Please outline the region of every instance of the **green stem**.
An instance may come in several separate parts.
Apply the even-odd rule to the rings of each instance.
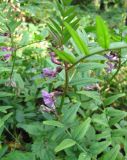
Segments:
[[[76,144],[78,147],[79,149],[80,147],[80,150],[84,152],[86,155],[87,153],[87,152],[77,141]],[[73,139],[73,138],[71,134],[68,130],[67,128],[66,130],[67,134]]]
[[[64,91],[61,101],[60,108],[60,112],[61,112],[63,104],[64,104],[64,100],[67,92],[69,79],[68,75],[67,64],[65,64],[65,80]]]
[[[104,92],[107,87],[107,85],[110,85],[113,79],[116,77],[120,70],[122,66],[121,59],[121,47],[120,49],[119,58],[118,67],[116,71],[112,76],[107,82],[102,89],[101,92],[102,92],[103,90]],[[121,33],[121,42],[122,40],[122,31]]]
[[[31,45],[42,42],[42,40],[40,41],[32,42],[28,44],[21,46],[15,49],[17,50],[21,49],[30,45]]]
[[[19,140],[10,132],[6,126],[4,126],[5,130],[10,134],[15,141],[19,143]]]
[[[11,81],[12,77],[14,69],[16,57],[16,50],[14,42],[12,33],[10,28],[7,23],[6,26],[7,27],[10,34],[11,42],[12,53],[12,57],[13,63],[10,75],[10,79]]]
[[[108,81],[107,79],[107,82],[101,90],[101,93],[103,90],[104,92],[107,87],[107,85],[110,85],[113,79],[116,77],[120,70],[122,65],[121,63],[121,59],[120,57],[118,67],[116,71]]]
[[[123,42],[115,42],[114,44],[112,43],[109,48],[110,49],[105,49],[101,47],[96,47],[95,49],[91,49],[90,52],[92,54],[87,55],[82,57],[78,60],[72,65],[70,67],[69,66],[67,70],[70,70],[71,69],[79,63],[83,61],[85,59],[92,56],[98,54],[102,54],[100,53],[104,52],[117,49],[127,48],[127,43]]]
[[[10,75],[10,80],[12,80],[12,78],[14,70],[16,58],[16,51],[14,51],[13,53],[12,51],[13,63]]]

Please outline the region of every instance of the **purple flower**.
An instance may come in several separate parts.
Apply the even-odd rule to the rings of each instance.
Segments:
[[[58,61],[54,52],[50,52],[52,53],[49,53],[51,58],[51,61],[56,64],[59,65],[63,64],[59,61]]]
[[[1,49],[3,52],[12,51],[14,51],[14,48],[10,47],[2,46]]]
[[[8,47],[1,47],[1,50],[4,52],[8,51]]]
[[[42,91],[42,95],[45,105],[46,105],[50,108],[51,106],[51,108],[55,108],[54,101],[55,103],[55,97],[53,96],[55,96],[53,92],[52,93],[48,93],[48,92],[44,90]]]
[[[46,77],[53,78],[51,77],[56,77],[57,72],[48,68],[44,68],[43,71],[43,76]]]
[[[61,66],[57,66],[59,67],[56,67],[56,72],[59,73],[61,72],[63,68]]]
[[[47,77],[51,78],[56,77],[56,75],[62,71],[62,67],[56,67],[56,70],[52,70],[48,68],[44,68],[43,71],[43,77]]]
[[[7,60],[11,57],[11,54],[6,54],[5,56],[4,54],[4,59]]]
[[[105,57],[110,61],[118,61],[119,59],[117,54],[112,52],[105,54]]]
[[[111,73],[114,68],[115,70],[115,65],[116,67],[115,63],[107,62],[106,61],[107,66],[106,71],[109,73]]]

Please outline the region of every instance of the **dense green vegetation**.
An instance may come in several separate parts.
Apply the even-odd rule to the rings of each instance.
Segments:
[[[127,160],[127,71],[127,4],[126,0],[37,0],[24,0],[10,1],[4,0],[0,2],[0,159],[3,160]]]

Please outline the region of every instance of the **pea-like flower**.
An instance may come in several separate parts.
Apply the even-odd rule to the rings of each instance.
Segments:
[[[1,46],[3,47],[0,47],[1,51],[5,52],[7,53],[3,56],[5,60],[8,60],[11,56],[11,52],[14,51],[14,48],[5,46]]]
[[[110,61],[118,61],[119,59],[117,54],[112,52],[112,51],[109,53],[105,54],[105,57]]]
[[[48,93],[47,91],[43,90],[42,93],[43,100],[45,105],[49,107],[49,108],[53,108],[54,110],[55,106],[55,96],[54,92]]]
[[[54,52],[50,52],[52,53],[49,53],[51,58],[51,61],[56,64],[58,65],[62,65],[62,64],[56,57],[55,53]]]
[[[44,68],[43,71],[43,75],[44,77],[48,77],[51,78],[56,77],[57,72],[54,70],[48,68]]]
[[[52,78],[56,77],[56,75],[62,71],[62,67],[56,67],[56,69],[54,70],[48,68],[44,68],[42,72],[44,73],[42,73],[43,77],[47,77]]]
[[[8,60],[11,56],[11,54],[5,54],[4,57],[5,60]]]
[[[8,52],[14,51],[14,48],[5,46],[1,46],[3,47],[0,47],[1,51],[6,52],[7,52],[10,51]]]
[[[105,63],[107,64],[106,71],[107,73],[111,73],[113,69],[115,69],[117,66],[117,64],[119,60],[118,56],[115,52],[114,54],[112,51],[110,52],[106,54],[105,53],[105,57],[109,60]]]
[[[115,70],[116,64],[111,62],[106,62],[107,65],[106,70],[108,73],[111,73],[114,68]]]

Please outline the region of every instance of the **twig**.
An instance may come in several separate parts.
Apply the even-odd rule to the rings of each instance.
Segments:
[[[68,76],[67,64],[65,62],[65,79],[64,92],[62,97],[60,106],[59,111],[61,112],[63,104],[64,104],[64,100],[67,92],[68,86],[69,77]]]

